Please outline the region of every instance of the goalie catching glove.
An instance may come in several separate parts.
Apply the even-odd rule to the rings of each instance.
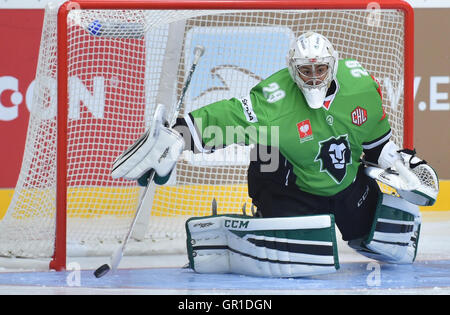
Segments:
[[[427,162],[415,156],[415,151],[405,149],[401,150],[394,142],[389,141],[384,147],[378,160],[379,167],[373,166],[366,167],[366,174],[370,177],[375,179],[395,189],[402,198],[414,204],[421,206],[430,206],[435,203],[439,190],[439,182],[438,177],[434,169],[427,164]]]
[[[184,141],[181,135],[173,129],[168,127],[168,124],[165,118],[165,106],[158,103],[150,129],[142,135],[139,139],[117,158],[113,164],[111,175],[114,178],[122,178],[130,180],[136,180],[140,178],[152,169],[156,172],[155,177],[167,177],[175,166],[178,159],[184,148]]]

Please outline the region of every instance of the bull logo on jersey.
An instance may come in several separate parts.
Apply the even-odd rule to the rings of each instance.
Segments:
[[[319,142],[319,152],[314,161],[321,163],[321,167],[320,171],[328,173],[329,176],[332,177],[335,182],[339,184],[345,178],[347,171],[347,164],[351,163],[351,152],[349,143],[347,135],[343,135],[336,138],[332,137],[326,140]]]

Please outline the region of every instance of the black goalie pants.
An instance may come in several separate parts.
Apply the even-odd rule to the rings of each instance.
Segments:
[[[378,200],[381,193],[378,185],[375,180],[365,175],[361,167],[356,179],[349,187],[334,196],[328,197],[313,195],[302,191],[292,185],[286,186],[278,182],[272,181],[267,176],[259,177],[256,173],[249,172],[248,181],[249,194],[262,216],[263,217],[282,217],[323,214],[333,214],[337,225],[342,235],[343,240],[347,241],[363,237],[369,234],[372,224]]]

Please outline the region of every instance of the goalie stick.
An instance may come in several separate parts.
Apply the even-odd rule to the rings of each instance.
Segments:
[[[140,212],[142,211],[143,205],[144,200],[155,175],[155,171],[151,169],[150,175],[137,209],[135,215],[127,233],[123,241],[119,247],[114,251],[110,258],[110,264],[104,264],[95,270],[94,274],[96,278],[100,278],[106,274],[111,270],[116,271],[119,265],[124,253],[127,244],[133,231],[135,225]],[[194,49],[194,59],[185,82],[181,93],[180,98],[177,104],[173,115],[171,119],[168,123],[169,126],[173,126],[183,106],[184,100],[186,93],[191,81],[194,72],[199,61],[205,50],[203,46],[197,45]]]

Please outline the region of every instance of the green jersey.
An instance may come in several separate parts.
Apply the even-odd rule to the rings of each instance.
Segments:
[[[193,137],[207,146],[219,147],[229,145],[233,143],[258,144],[278,147],[279,151],[292,166],[296,184],[301,190],[315,195],[332,196],[349,186],[355,180],[363,151],[389,139],[390,135],[390,126],[382,105],[379,84],[354,60],[339,60],[337,77],[330,88],[322,108],[312,109],[308,106],[302,93],[290,76],[287,68],[281,70],[256,85],[246,97],[219,101],[203,107],[190,113],[186,119],[190,120],[188,125],[196,127]]]

